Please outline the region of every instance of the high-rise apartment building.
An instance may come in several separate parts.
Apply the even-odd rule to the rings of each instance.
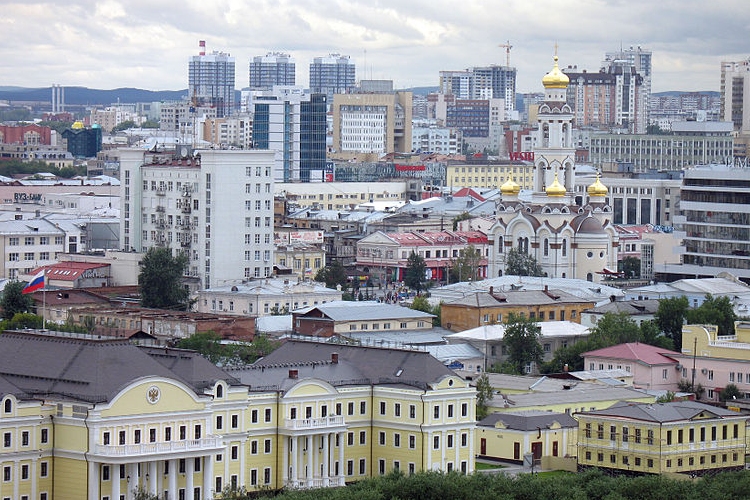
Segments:
[[[309,88],[312,93],[319,93],[326,94],[329,103],[333,102],[333,94],[343,94],[351,92],[355,85],[356,68],[354,63],[349,56],[343,56],[339,54],[331,54],[323,57],[316,57],[310,65],[309,78]]]
[[[176,155],[154,154],[135,149],[120,149],[121,187],[120,197],[122,219],[120,241],[126,250],[145,251],[153,247],[167,247],[188,257],[187,274],[194,289],[206,289],[249,278],[260,278],[272,275],[273,257],[273,152],[258,150],[200,150],[191,155],[186,147]]]
[[[457,99],[472,100],[503,99],[506,112],[512,112],[515,108],[516,74],[516,68],[507,66],[492,65],[484,67],[477,67],[460,71],[440,71],[440,93],[454,95]]]
[[[189,63],[189,99],[196,105],[206,105],[216,108],[218,117],[230,116],[234,107],[235,81],[235,59],[226,53],[214,51],[210,54],[205,54],[205,41],[200,41],[200,51],[199,55],[191,57]]]
[[[621,128],[632,134],[644,134],[649,123],[649,112],[651,88],[651,52],[639,47],[635,49],[630,49],[607,53],[599,72],[578,71],[578,67],[568,67],[564,71],[571,81],[567,101],[574,112],[575,125],[579,127],[587,126],[608,130],[614,128]]]
[[[733,122],[735,131],[745,134],[750,134],[750,59],[738,62],[721,62],[721,115],[723,120]]]
[[[249,65],[249,87],[256,90],[271,89],[274,85],[290,86],[294,86],[296,76],[295,72],[296,68],[295,60],[288,54],[279,52],[270,52],[263,56],[255,56]]]
[[[268,149],[274,151],[275,156],[273,172],[275,182],[308,182],[312,180],[322,180],[326,157],[327,97],[323,94],[306,92],[300,87],[286,87],[276,86],[271,91],[251,92],[248,109],[252,111],[252,140],[254,149]]]

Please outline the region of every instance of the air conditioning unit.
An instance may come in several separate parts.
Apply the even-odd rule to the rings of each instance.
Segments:
[[[682,369],[684,367],[680,364],[676,364],[678,365],[675,365],[675,369],[678,371]]]

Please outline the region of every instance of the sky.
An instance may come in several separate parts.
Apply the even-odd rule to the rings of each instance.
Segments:
[[[46,87],[55,84],[103,89],[134,87],[152,90],[178,90],[187,88],[188,58],[198,54],[198,40],[206,40],[207,51],[227,52],[236,59],[236,89],[248,85],[248,63],[253,57],[275,51],[289,52],[296,61],[296,84],[308,86],[308,66],[313,58],[333,53],[350,56],[357,66],[357,79],[391,79],[396,88],[439,85],[439,71],[506,63],[506,50],[498,45],[511,42],[510,65],[517,68],[517,92],[542,92],[541,79],[551,68],[556,45],[561,67],[577,66],[579,70],[598,71],[605,53],[636,45],[653,52],[652,92],[720,90],[720,61],[743,61],[750,57],[750,3],[744,0],[274,0],[0,0],[0,86]]]

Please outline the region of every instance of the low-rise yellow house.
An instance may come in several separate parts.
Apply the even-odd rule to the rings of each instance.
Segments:
[[[723,470],[743,469],[745,465],[747,416],[731,411],[692,401],[670,402],[672,403],[642,404],[619,403],[608,409],[578,413],[578,468],[595,467],[630,473],[676,473],[696,475]]]
[[[3,439],[0,449],[0,498],[59,500],[133,499],[138,489],[170,499],[209,499],[228,486],[244,486],[249,490],[334,486],[399,469],[415,472],[425,470],[456,470],[473,472],[476,390],[426,352],[290,341],[253,367],[225,372],[193,351],[132,345],[127,340],[45,332],[5,332],[0,337],[0,433]]]
[[[523,412],[513,412],[493,413],[477,423],[476,434],[478,457],[507,461],[522,462],[525,455],[532,454],[535,461],[576,455],[578,423],[570,414],[541,411],[525,411]]]

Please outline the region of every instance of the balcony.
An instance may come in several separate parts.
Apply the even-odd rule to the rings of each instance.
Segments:
[[[165,196],[166,194],[166,190],[163,188],[159,188],[158,190],[157,188],[156,195],[159,196]]]
[[[93,446],[93,455],[104,458],[127,458],[150,457],[162,455],[169,455],[182,453],[187,454],[197,452],[211,452],[223,449],[224,445],[221,439],[216,437],[209,437],[200,439],[171,441],[167,442],[147,443],[124,445],[102,445],[98,444]]]
[[[156,207],[156,212],[160,213],[164,213],[165,211],[165,207],[160,205]]]
[[[284,429],[290,431],[328,430],[333,430],[337,429],[344,430],[346,424],[343,416],[327,416],[329,417],[298,419],[284,419]]]
[[[336,477],[287,480],[284,481],[284,488],[296,489],[317,488],[332,487],[345,486],[345,478],[341,476],[334,476]]]

